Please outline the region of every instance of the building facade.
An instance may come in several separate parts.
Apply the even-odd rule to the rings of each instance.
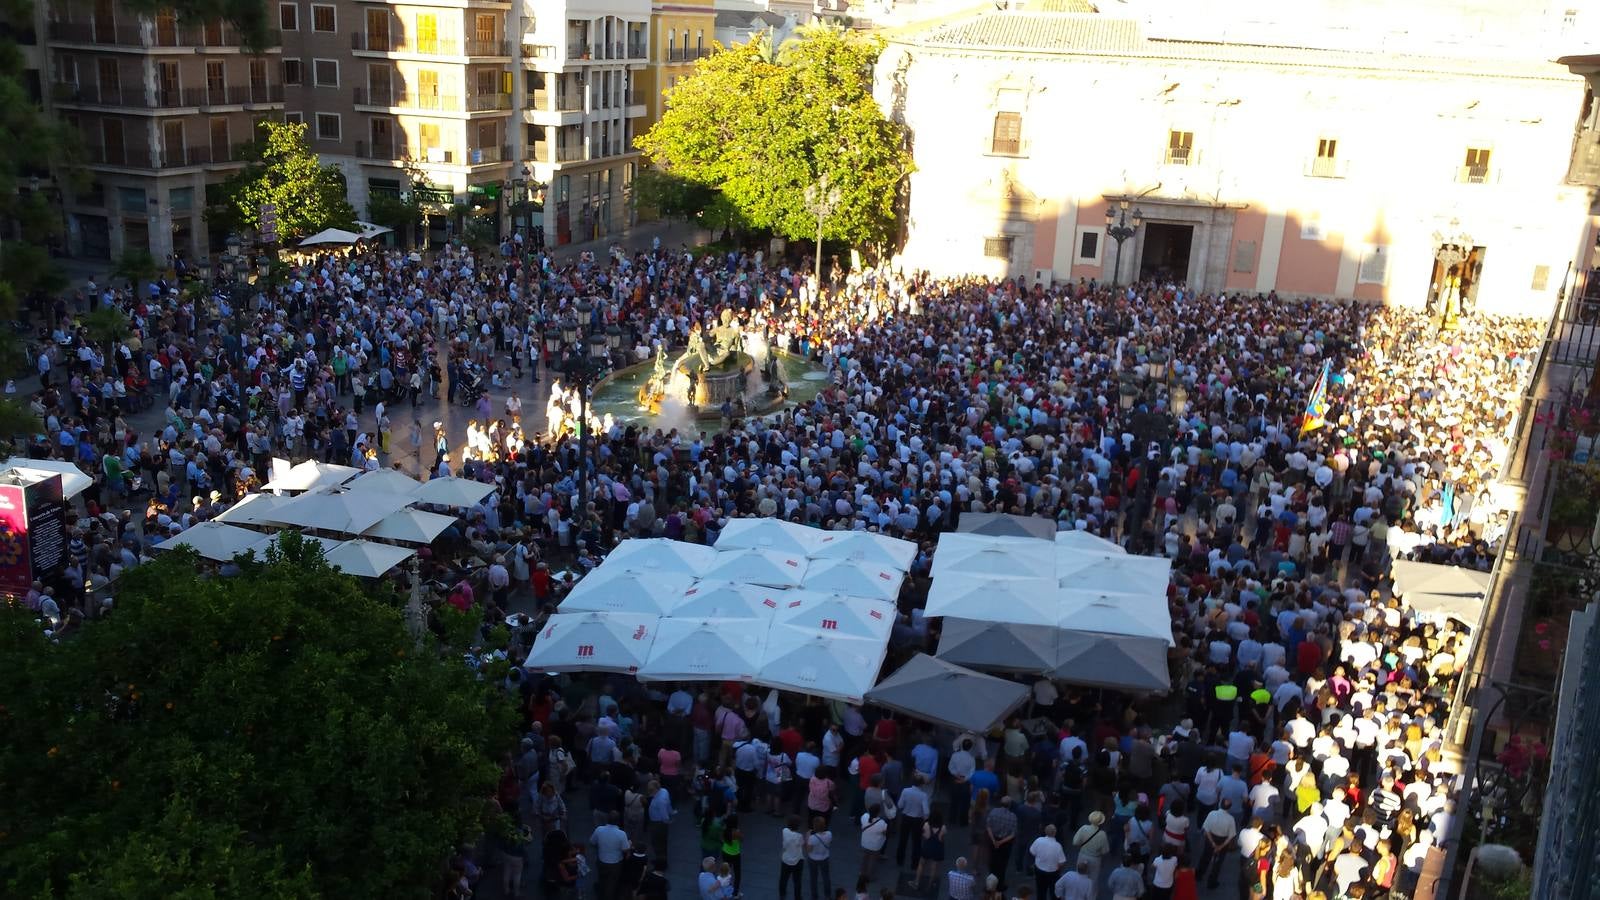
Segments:
[[[640,134],[660,119],[666,107],[665,95],[679,80],[692,74],[697,61],[711,53],[716,39],[717,14],[710,0],[672,0],[672,2],[655,2],[652,6],[651,29],[651,65],[640,74],[640,84],[646,107],[646,115],[636,125]]]
[[[175,253],[192,260],[208,255],[214,242],[203,220],[207,186],[220,182],[242,165],[240,148],[252,140],[257,122],[282,116],[285,98],[278,51],[271,49],[258,54],[244,51],[234,30],[220,21],[183,21],[168,12],[143,16],[109,0],[61,0],[45,8],[46,104],[80,136],[90,177],[88,190],[63,197],[70,251],[90,257],[112,258],[130,249],[147,249],[159,261]]]
[[[943,273],[981,273],[1043,281],[1172,279],[1196,289],[1364,299],[1424,307],[1453,289],[1467,308],[1546,314],[1594,242],[1596,170],[1579,164],[1581,149],[1600,135],[1582,79],[1537,57],[1508,61],[1464,53],[1381,52],[1150,36],[1147,22],[1096,14],[994,11],[893,34],[878,69],[878,100],[910,133],[917,169],[910,182],[909,218],[901,265]],[[1136,230],[1121,243],[1108,234],[1107,208],[1122,212],[1143,214]]]

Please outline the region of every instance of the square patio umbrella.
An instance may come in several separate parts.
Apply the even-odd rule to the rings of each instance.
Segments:
[[[391,513],[371,527],[360,533],[364,538],[379,538],[407,543],[429,544],[457,520],[453,516],[406,508]]]
[[[1164,593],[1158,596],[1123,593],[1105,593],[1058,588],[1054,593],[1059,613],[1056,626],[1071,631],[1153,638],[1173,647],[1172,624]]]
[[[1005,537],[1031,538],[1045,540],[1053,540],[1057,528],[1053,520],[1037,516],[1021,516],[999,513],[965,513],[960,516],[958,533]]]
[[[309,535],[301,535],[303,541],[316,544],[321,547],[325,557],[344,542],[338,539]],[[279,537],[275,534],[259,540],[253,547],[249,548],[249,552],[260,560],[265,561],[267,557],[267,550],[277,544]]]
[[[167,550],[183,547],[192,548],[201,556],[211,560],[226,561],[241,553],[249,552],[251,548],[261,543],[263,536],[258,532],[219,522],[212,521],[199,523],[155,545],[154,549]]]
[[[773,551],[804,557],[809,555],[818,545],[821,538],[825,533],[820,530],[770,517],[762,518],[737,518],[729,520],[717,538],[716,547],[719,551],[742,549],[757,549]]]
[[[645,567],[682,572],[698,577],[718,558],[715,549],[702,545],[662,538],[624,539],[606,556],[606,564],[625,563],[634,568]]]
[[[1168,643],[1155,638],[1062,631],[1057,634],[1057,665],[1051,675],[1056,679],[1079,685],[1114,689],[1142,693],[1168,691],[1171,686],[1167,660]]]
[[[718,557],[702,575],[709,577],[776,588],[798,588],[803,582],[808,562],[804,556],[769,550],[751,549],[718,551]]]
[[[1057,548],[1057,579],[1060,587],[1091,592],[1111,592],[1161,596],[1164,602],[1172,565],[1165,557],[1132,555],[1121,553],[1096,553]]]
[[[416,554],[414,550],[366,540],[354,539],[340,544],[326,553],[327,562],[348,574],[369,578],[378,578]]]
[[[584,612],[552,615],[538,633],[524,665],[529,670],[551,672],[607,672],[634,673],[646,663],[660,622],[657,616],[626,613]]]
[[[273,510],[293,501],[294,498],[272,494],[253,493],[246,496],[216,517],[214,521],[242,525],[279,525],[288,524],[272,517]]]
[[[1060,620],[1058,589],[1053,578],[1020,578],[958,574],[946,574],[932,579],[925,609],[927,616],[952,616],[1028,625],[1056,627]]]
[[[1394,594],[1402,595],[1407,605],[1425,615],[1433,617],[1452,617],[1474,629],[1478,626],[1491,579],[1490,573],[1461,567],[1397,559],[1392,566]]]
[[[714,579],[697,580],[685,590],[678,603],[669,610],[669,616],[700,619],[709,618],[728,618],[770,620],[788,594],[794,592]]]
[[[53,459],[34,459],[23,457],[12,457],[0,466],[0,471],[14,471],[26,477],[38,479],[60,474],[62,478],[62,490],[64,499],[70,500],[92,486],[94,480],[73,462]]]
[[[960,533],[948,533],[941,536],[934,552],[931,573],[935,580],[946,574],[989,576],[1054,578],[1056,574],[1055,550],[1053,544],[1028,538],[998,537]]]
[[[864,531],[823,531],[815,549],[809,555],[811,559],[848,559],[859,563],[894,568],[907,572],[916,555],[917,545],[912,542]]]
[[[892,603],[896,601],[906,574],[904,570],[848,559],[835,559],[811,560],[801,586],[806,589],[880,600]]]
[[[937,656],[945,661],[973,668],[1041,674],[1053,671],[1057,667],[1056,628],[1051,628],[960,617],[946,617],[943,622]]]
[[[338,488],[323,487],[305,492],[291,501],[273,509],[272,514],[274,518],[286,524],[355,535],[363,532],[377,524],[389,515],[410,505],[414,500],[408,496],[370,492],[358,494]]]
[[[659,616],[669,613],[694,580],[692,576],[682,573],[643,569],[636,570],[620,565],[603,565],[584,577],[561,602],[559,607],[562,612],[587,611],[643,614]]]
[[[376,492],[398,495],[414,495],[421,487],[421,482],[404,473],[392,468],[388,468],[362,474],[349,482],[347,486],[352,493]]]
[[[660,621],[652,647],[646,662],[637,673],[639,680],[678,681],[751,681],[760,669],[769,625],[767,621],[744,618],[709,618],[703,619],[664,617]]]
[[[1096,553],[1126,553],[1126,550],[1115,542],[1105,539],[1086,531],[1079,530],[1057,531],[1054,539],[1058,549],[1063,550]]]
[[[792,627],[805,628],[828,634],[887,641],[894,623],[895,607],[885,602],[835,594],[825,594],[807,590],[786,591],[779,599],[779,606],[774,617],[776,623]]]
[[[413,496],[415,502],[462,508],[472,507],[497,489],[496,485],[483,483],[467,479],[452,476],[432,479],[422,484]]]
[[[867,702],[961,731],[983,734],[1025,703],[1031,688],[1016,682],[980,673],[932,656],[919,653],[865,694]]]
[[[339,485],[362,473],[362,470],[352,467],[308,460],[288,468],[281,476],[275,477],[262,487],[263,491],[289,491],[293,492],[310,491],[318,488]],[[275,464],[286,464],[275,461]]]
[[[860,704],[866,693],[875,683],[887,649],[887,642],[815,631],[807,628],[774,624],[769,632],[765,657],[755,681],[765,686]]]

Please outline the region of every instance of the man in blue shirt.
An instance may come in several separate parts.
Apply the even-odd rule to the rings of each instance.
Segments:
[[[647,785],[646,792],[650,797],[647,812],[649,840],[653,859],[664,866],[668,858],[668,838],[673,811],[670,792],[661,787],[658,781],[652,780]]]
[[[616,900],[619,896],[619,884],[623,860],[631,847],[631,843],[623,830],[614,825],[604,813],[596,813],[595,818],[599,825],[591,835],[590,844],[594,849],[598,872],[596,896],[600,900]]]
[[[970,780],[971,790],[971,797],[976,798],[979,791],[983,789],[988,789],[991,803],[997,802],[999,796],[1001,783],[994,771],[994,759],[986,758],[983,762],[982,767],[974,772]]]

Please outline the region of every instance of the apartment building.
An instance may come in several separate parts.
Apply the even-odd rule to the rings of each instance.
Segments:
[[[659,0],[652,5],[650,55],[651,65],[641,73],[640,84],[645,99],[646,115],[636,126],[642,133],[662,117],[666,106],[664,94],[681,79],[693,73],[696,61],[710,54],[715,42],[718,16],[712,0]]]
[[[202,217],[207,186],[218,183],[241,165],[240,147],[251,140],[256,122],[283,115],[284,95],[277,50],[246,53],[233,29],[220,21],[180,20],[170,12],[142,15],[110,0],[55,0],[45,10],[46,105],[80,134],[92,180],[87,191],[63,198],[70,252],[87,257],[113,258],[130,249],[147,249],[160,261],[174,252],[192,260],[206,257],[223,236],[209,234]]]
[[[548,244],[562,244],[601,238],[629,226],[633,216],[628,197],[640,157],[632,142],[648,106],[642,91],[642,75],[651,64],[649,33],[652,14],[651,0],[577,0],[525,15],[521,61],[525,84],[519,110],[524,132],[523,155],[529,179],[546,186],[540,227]]]
[[[444,0],[402,4],[383,2],[276,0],[278,24],[283,36],[283,69],[288,119],[305,121],[311,146],[327,164],[340,166],[346,177],[350,202],[363,215],[373,195],[409,191],[411,174],[420,172],[435,239],[443,238],[456,204],[467,203],[473,214],[499,224],[504,212],[502,187],[513,165],[513,50],[509,36],[517,21],[511,3],[494,0]]]

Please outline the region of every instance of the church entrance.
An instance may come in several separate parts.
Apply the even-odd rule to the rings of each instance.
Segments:
[[[1140,280],[1170,281],[1187,283],[1195,228],[1194,224],[1161,222],[1147,222],[1139,271]]]

